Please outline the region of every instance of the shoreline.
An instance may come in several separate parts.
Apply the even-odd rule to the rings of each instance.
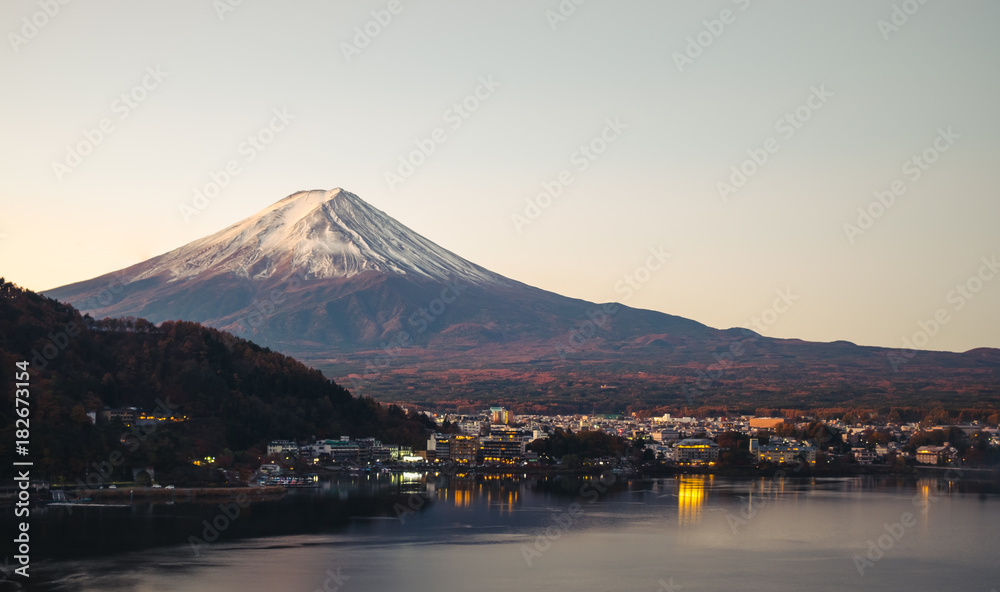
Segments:
[[[571,469],[552,466],[506,467],[466,467],[458,465],[447,465],[438,467],[418,467],[394,468],[393,473],[412,472],[450,477],[473,477],[483,475],[507,475],[528,478],[553,477],[595,477],[613,472],[625,480],[649,479],[701,475],[733,479],[783,478],[796,479],[867,477],[890,477],[906,479],[939,478],[1000,484],[1000,469],[992,469],[957,467],[907,467],[903,470],[878,465],[844,466],[818,469],[814,467],[779,466],[764,468],[749,466],[698,467],[694,466],[661,466],[622,470],[606,467],[583,467]],[[228,501],[241,497],[251,503],[277,500],[286,496],[291,488],[275,485],[261,487],[244,485],[222,487],[196,486],[171,489],[142,487],[93,490],[64,490],[67,494],[65,501],[43,501],[43,505],[117,505],[137,502],[156,503],[214,503]],[[341,471],[320,471],[325,477],[346,476]],[[7,499],[0,501],[0,506],[7,506]]]
[[[130,502],[134,501],[207,503],[226,501],[243,496],[251,503],[278,499],[287,494],[287,489],[280,486],[257,487],[240,486],[236,487],[190,487],[170,489],[160,488],[130,488],[74,491],[81,497],[72,498],[67,496],[67,503],[87,504],[80,499],[87,498],[96,503],[113,502]],[[50,502],[50,505],[59,505],[61,502]]]

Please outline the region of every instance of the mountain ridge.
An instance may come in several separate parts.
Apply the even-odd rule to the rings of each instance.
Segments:
[[[840,341],[827,344],[767,338],[747,329],[715,329],[690,319],[615,303],[597,304],[532,287],[483,268],[431,242],[349,192],[339,189],[299,191],[220,231],[125,269],[45,292],[98,317],[143,317],[153,322],[182,319],[199,322],[280,350],[380,398],[408,400],[418,388],[426,401],[431,390],[456,400],[500,398],[502,392],[544,401],[656,402],[691,399],[690,392],[720,400],[775,398],[791,392],[802,401],[810,391],[841,400],[896,395],[903,389],[920,395],[974,391],[977,396],[1000,397],[1000,349],[964,355],[859,346]],[[634,374],[628,388],[594,392],[601,385]]]

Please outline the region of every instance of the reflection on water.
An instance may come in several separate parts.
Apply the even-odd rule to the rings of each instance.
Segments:
[[[454,495],[455,507],[470,507],[472,504],[472,491],[468,489],[464,490],[455,490]]]
[[[677,491],[678,501],[678,524],[682,526],[696,524],[701,520],[702,511],[706,501],[708,477],[703,475],[696,476],[683,476],[679,478]]]
[[[462,475],[449,478],[438,475],[428,482],[426,491],[430,499],[452,504],[455,508],[471,508],[477,500],[485,502],[486,508],[497,509],[501,512],[511,512],[520,499],[521,491],[526,485],[526,481],[521,475],[507,474],[495,475]]]
[[[42,509],[31,525],[39,537],[36,574],[32,589],[83,592],[117,590],[124,592],[246,592],[254,589],[311,592],[322,589],[338,569],[348,578],[341,592],[396,590],[446,592],[453,590],[570,590],[582,592],[614,590],[658,590],[661,579],[685,590],[795,591],[808,590],[990,590],[1000,584],[996,553],[1000,546],[1000,498],[993,489],[966,481],[888,478],[730,480],[698,474],[651,480],[609,480],[604,488],[596,477],[526,477],[519,474],[483,476],[404,473],[393,475],[348,475],[326,481],[319,489],[294,491],[281,501],[251,506],[206,552],[195,556],[184,542],[219,511],[211,505],[138,506],[121,510],[77,509],[72,516],[57,508]],[[867,542],[885,535],[884,525],[897,522],[905,511],[919,516],[921,502],[930,507],[919,528],[907,530],[861,578],[852,557],[867,552]],[[415,509],[401,521],[397,509],[409,505]],[[535,549],[528,564],[525,548]]]

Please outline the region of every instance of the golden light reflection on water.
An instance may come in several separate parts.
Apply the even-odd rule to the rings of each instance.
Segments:
[[[470,507],[472,504],[472,490],[456,490],[454,493],[454,501],[456,507]]]
[[[707,497],[707,477],[702,476],[683,476],[679,478],[678,489],[678,521],[681,526],[697,524],[701,519],[703,510]]]
[[[522,502],[520,489],[523,485],[516,475],[488,475],[475,477],[457,474],[435,491],[434,483],[427,483],[427,491],[437,499],[450,503],[459,508],[470,508],[478,504],[473,501],[484,502],[486,506],[497,508],[501,512],[512,513],[515,506]]]
[[[921,517],[925,526],[927,521],[930,509],[940,498],[938,478],[922,478],[917,480],[917,491],[912,504],[919,510],[914,514]]]
[[[931,497],[931,493],[937,489],[937,480],[932,478],[922,478],[917,480],[917,489],[921,499],[927,500]]]

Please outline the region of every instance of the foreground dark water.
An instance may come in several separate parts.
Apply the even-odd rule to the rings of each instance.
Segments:
[[[50,509],[33,519],[40,539],[32,566],[32,589],[76,591],[272,591],[500,590],[649,591],[955,590],[1000,591],[1000,498],[987,487],[960,479],[897,480],[868,478],[734,481],[702,475],[626,482],[614,478],[535,480],[519,476],[440,477],[406,474],[346,479],[325,483],[322,490],[296,491],[280,501],[252,506],[230,521],[219,507],[180,504],[97,509]],[[224,527],[214,543],[204,521]],[[206,542],[190,545],[192,535]]]

